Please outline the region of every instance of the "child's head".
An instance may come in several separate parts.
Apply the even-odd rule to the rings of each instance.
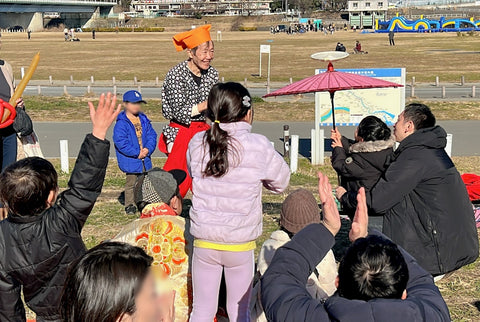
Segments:
[[[230,123],[244,121],[251,124],[253,120],[253,113],[251,97],[247,89],[239,83],[230,82],[226,83],[220,83],[213,86],[208,97],[208,105],[206,115],[209,119],[213,121],[211,128],[205,133],[205,141],[209,147],[210,158],[204,172],[206,176],[222,177],[228,170],[228,153],[233,151],[229,146],[230,139],[227,132],[221,128],[221,123]]]
[[[141,112],[142,108],[142,104],[146,104],[146,101],[143,100],[141,93],[135,90],[131,90],[124,93],[123,98],[124,107],[126,111],[134,115],[136,115]]]
[[[148,204],[160,203],[164,203],[168,205],[179,215],[182,213],[183,207],[183,200],[179,190],[179,185],[183,183],[186,178],[186,173],[182,170],[172,170],[168,171],[158,168],[153,168],[146,173],[139,176],[134,187],[134,198],[138,208],[141,212]]]
[[[282,207],[280,217],[280,224],[283,229],[284,230],[291,235],[294,235],[307,226],[314,223],[320,223],[320,214],[318,204],[313,194],[309,191],[305,189],[299,189],[290,193],[284,201]]]
[[[398,299],[405,298],[406,294],[405,292],[409,276],[408,268],[404,258],[397,246],[389,240],[380,236],[375,235],[371,235],[365,238],[358,238],[347,251],[339,266],[338,275],[338,289],[339,295],[348,299],[362,300],[367,301],[376,298]]]
[[[63,321],[157,321],[159,317],[158,312],[159,301],[155,290],[154,277],[150,268],[154,259],[145,253],[143,249],[125,243],[113,242],[104,242],[91,249],[82,257],[70,265],[61,300],[60,308]]]
[[[37,157],[33,157],[23,159],[11,165],[4,170],[0,176],[0,199],[9,211],[20,216],[31,216],[39,214],[48,208],[55,202],[58,186],[58,175],[52,164],[47,160]]]
[[[357,141],[369,141],[386,140],[390,139],[391,135],[391,130],[382,120],[375,116],[367,116],[361,121],[356,130],[355,137]]]
[[[207,117],[213,121],[219,121],[214,123],[213,126],[217,126],[221,123],[231,123],[246,120],[248,114],[252,112],[251,98],[247,89],[241,84],[233,82],[229,82],[225,83],[219,83],[213,86],[208,97],[208,104],[206,114]]]

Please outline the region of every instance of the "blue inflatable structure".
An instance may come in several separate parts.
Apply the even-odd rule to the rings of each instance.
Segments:
[[[473,18],[469,20],[463,18],[449,19],[447,20],[443,17],[438,20],[432,20],[425,18],[414,20],[409,20],[402,16],[395,17],[388,21],[376,21],[376,28],[375,32],[382,33],[388,33],[389,31],[400,32],[455,32],[476,31],[480,31],[480,20],[474,21]]]

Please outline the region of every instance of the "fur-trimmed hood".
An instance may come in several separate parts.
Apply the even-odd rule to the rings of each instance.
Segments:
[[[387,149],[392,148],[395,144],[395,136],[392,134],[390,138],[387,140],[368,141],[360,142],[355,143],[350,146],[349,151],[351,153],[361,153],[378,152]]]

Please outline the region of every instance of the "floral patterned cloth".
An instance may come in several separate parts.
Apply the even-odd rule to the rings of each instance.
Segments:
[[[189,237],[188,232],[185,232],[185,219],[179,216],[172,215],[173,211],[169,206],[163,203],[149,204],[143,209],[141,218],[125,226],[121,233],[112,240],[125,242],[143,248],[154,260],[152,266],[152,270],[155,276],[159,293],[167,292],[172,290],[176,290],[175,307],[176,317],[175,321],[187,321],[191,310],[190,305],[192,297],[191,276],[189,266],[189,257],[192,253],[193,238]]]

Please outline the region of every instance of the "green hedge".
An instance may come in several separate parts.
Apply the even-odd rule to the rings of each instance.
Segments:
[[[120,32],[164,32],[165,28],[161,27],[138,27],[134,28],[130,27],[119,27],[118,30]],[[118,28],[86,28],[82,28],[83,32],[90,32],[94,29],[95,29],[96,32],[116,32]]]
[[[257,27],[253,26],[253,27],[240,26],[239,29],[239,31],[257,31]]]

